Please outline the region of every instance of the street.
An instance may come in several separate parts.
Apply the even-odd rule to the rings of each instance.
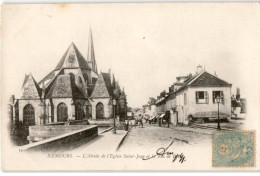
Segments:
[[[163,147],[167,147],[173,141],[173,145],[175,149],[182,148],[182,149],[187,147],[194,146],[198,145],[199,146],[203,143],[211,145],[211,135],[200,133],[194,132],[190,132],[179,130],[173,129],[175,128],[159,127],[157,126],[144,123],[144,127],[132,127],[130,131],[124,141],[119,151],[120,152],[126,153],[136,151],[142,151],[153,152],[157,150],[158,148]]]

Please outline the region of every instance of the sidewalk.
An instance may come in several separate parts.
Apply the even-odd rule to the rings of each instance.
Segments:
[[[111,152],[115,152],[117,149],[121,144],[128,132],[128,131],[121,130],[117,130],[115,135],[113,132],[113,130],[109,131],[98,135],[98,137],[97,137],[92,140],[87,142],[88,143],[83,144],[78,147],[71,150],[71,152],[80,153],[84,152],[91,153],[91,152],[94,153],[103,152],[101,153],[107,152],[107,153]]]
[[[217,124],[212,123],[210,124],[202,124],[191,126],[176,126],[172,124],[170,124],[169,128],[175,130],[181,131],[188,132],[200,133],[210,135],[216,132],[217,132]],[[222,123],[221,126],[221,131],[232,131],[237,129],[233,127],[231,123]],[[164,125],[160,126],[157,124],[152,124],[150,125],[155,126],[159,128],[168,128],[168,125],[166,124],[162,124]]]

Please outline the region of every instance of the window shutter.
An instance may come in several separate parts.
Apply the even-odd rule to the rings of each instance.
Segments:
[[[204,93],[206,102],[208,105],[209,101],[207,100],[209,100],[208,96],[208,92],[206,90]]]
[[[224,104],[224,95],[223,91],[220,92],[222,100],[222,104]]]
[[[214,104],[215,102],[215,97],[216,99],[215,94],[215,92],[213,90],[212,95],[212,100]]]
[[[198,103],[199,96],[199,92],[196,92],[196,103]]]

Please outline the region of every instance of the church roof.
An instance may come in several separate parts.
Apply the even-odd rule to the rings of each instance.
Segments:
[[[113,97],[113,88],[111,82],[110,76],[109,73],[100,73],[103,74],[103,77],[108,91],[111,97],[112,95]]]
[[[89,69],[89,70],[91,69],[87,62],[80,52],[79,51],[75,44],[72,41],[72,43],[67,50],[56,67],[55,70],[61,70],[59,69],[70,67],[68,68],[75,67],[73,68]]]
[[[40,85],[44,82],[48,84],[48,82],[52,80],[55,76],[55,71],[51,71],[48,75],[43,78],[38,84]]]
[[[89,84],[87,89],[88,91],[88,96],[92,96],[91,95],[94,89],[95,85],[93,84]]]
[[[95,86],[91,95],[92,98],[110,97],[111,97],[111,93],[110,88],[107,87],[109,87],[107,78],[106,74],[100,73],[98,78],[95,84]]]
[[[70,75],[58,75],[52,83],[46,90],[46,98],[85,98],[84,94],[83,94],[77,86],[72,80]]]
[[[230,84],[223,80],[205,71],[202,72],[198,74],[196,74],[189,79],[184,82],[184,84],[175,92],[178,92],[189,86],[194,87],[231,87],[232,84]]]
[[[42,91],[41,89],[31,74],[27,75],[25,75],[24,84],[23,82],[22,90],[22,94],[21,98],[24,99],[30,99],[41,98]]]

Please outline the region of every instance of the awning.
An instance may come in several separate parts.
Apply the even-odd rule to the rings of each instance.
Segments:
[[[217,118],[218,116],[218,112],[216,111],[212,111],[208,112],[198,112],[192,115],[193,117],[200,118],[205,118],[203,117],[208,118]],[[219,117],[223,117],[221,118],[225,117],[228,117],[229,115],[222,112],[219,112]]]
[[[164,114],[162,114],[158,117],[161,118],[162,118],[166,115]]]

